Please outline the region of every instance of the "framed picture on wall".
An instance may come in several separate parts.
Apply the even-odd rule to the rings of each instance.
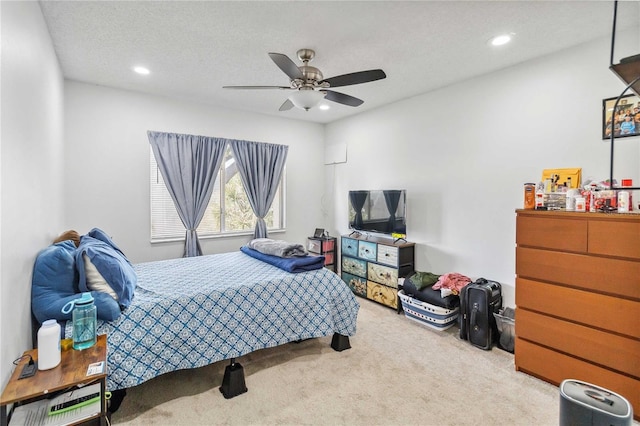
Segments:
[[[640,97],[632,94],[621,97],[615,112],[613,109],[617,98],[608,98],[603,100],[602,111],[602,138],[606,140],[610,139],[613,130],[615,138],[627,137],[640,135]]]

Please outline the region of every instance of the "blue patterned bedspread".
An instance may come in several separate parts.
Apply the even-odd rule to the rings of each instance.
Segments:
[[[335,332],[349,336],[355,335],[359,304],[346,284],[334,273],[324,268],[307,272],[292,274],[239,252],[135,264],[138,281],[133,301],[120,318],[112,322],[99,322],[98,334],[108,334],[108,366],[107,389],[114,390],[131,387],[170,371],[200,367],[218,361],[242,356],[259,349],[276,346],[297,340],[331,335]],[[67,337],[71,336],[71,325],[69,320],[65,330]]]

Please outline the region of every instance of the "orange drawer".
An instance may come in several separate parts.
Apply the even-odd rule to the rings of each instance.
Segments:
[[[628,374],[640,379],[640,340],[628,338],[584,326],[526,310],[521,308],[517,308],[516,317],[516,335],[520,338],[535,342],[598,364],[622,373]]]
[[[516,337],[515,348],[515,361],[516,369],[533,375],[558,386],[564,379],[574,379],[594,384],[610,390],[624,396],[633,406],[635,420],[640,420],[640,381],[631,377],[603,368],[537,345]]]
[[[516,247],[516,275],[521,278],[528,278],[569,285],[587,290],[640,300],[640,262],[629,260],[616,259],[570,253],[562,253],[532,248]]]
[[[640,302],[633,301],[555,285],[520,278],[516,278],[516,307],[555,316],[582,324],[640,339]]]
[[[592,254],[596,254],[625,257],[636,259],[640,259],[640,223],[636,222],[622,221],[601,221],[593,220],[589,222],[588,231],[588,251]]]
[[[534,217],[530,216],[518,215],[516,221],[516,243],[519,245],[553,249],[560,251],[587,252],[587,221],[582,219],[566,218]]]

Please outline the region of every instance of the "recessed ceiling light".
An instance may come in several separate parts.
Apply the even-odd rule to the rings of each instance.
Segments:
[[[510,33],[508,34],[504,34],[496,36],[489,40],[489,43],[494,46],[500,46],[509,43],[512,39],[512,35],[513,37],[514,33]]]
[[[150,70],[144,67],[140,66],[137,66],[132,69],[137,73],[142,75],[146,75],[150,74]]]
[[[321,104],[319,107],[320,110],[326,110],[330,109],[330,106],[326,104]]]

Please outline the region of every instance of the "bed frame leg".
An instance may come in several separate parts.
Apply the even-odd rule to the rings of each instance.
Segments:
[[[331,347],[336,351],[342,351],[351,348],[348,335],[346,336],[336,333],[334,333],[331,344]]]
[[[108,406],[107,410],[109,414],[115,413],[118,410],[126,395],[126,388],[124,389],[116,390],[111,392],[111,397],[108,402]]]
[[[243,367],[232,358],[229,365],[225,368],[223,380],[220,391],[227,400],[248,391],[247,387],[246,389]]]

